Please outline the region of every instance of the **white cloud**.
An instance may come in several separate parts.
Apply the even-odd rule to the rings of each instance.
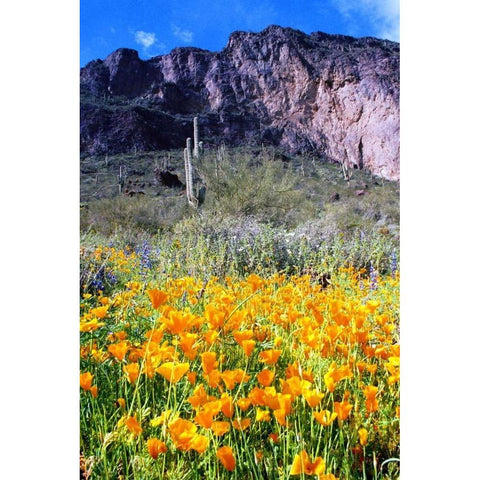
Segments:
[[[331,3],[347,21],[351,24],[352,30],[355,30],[356,18],[360,16],[370,22],[374,28],[374,32],[373,36],[399,41],[400,33],[400,0],[336,0]]]
[[[136,31],[135,34],[135,41],[140,44],[146,49],[147,49],[156,43],[156,38],[155,33],[150,33],[142,31]]]
[[[178,25],[172,24],[171,26],[173,35],[177,38],[184,43],[191,43],[193,40],[193,32],[186,30],[181,29]]]

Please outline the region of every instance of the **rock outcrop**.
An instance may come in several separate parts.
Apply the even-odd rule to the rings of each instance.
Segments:
[[[81,151],[88,154],[125,152],[133,149],[148,150],[183,147],[186,137],[192,135],[192,117],[198,116],[203,141],[217,145],[222,141],[230,145],[270,143],[292,153],[312,152],[331,162],[343,162],[352,168],[365,168],[386,179],[399,180],[399,43],[371,38],[359,38],[315,32],[309,35],[289,28],[271,26],[259,33],[232,32],[226,47],[218,53],[190,47],[173,49],[170,53],[143,61],[133,49],[118,49],[105,59],[91,62],[81,69]]]

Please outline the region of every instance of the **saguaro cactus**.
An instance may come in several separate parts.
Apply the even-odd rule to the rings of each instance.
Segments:
[[[188,203],[195,208],[202,204],[205,198],[206,189],[204,185],[197,185],[196,190],[196,196],[193,191],[193,174],[192,157],[198,159],[203,153],[203,142],[199,141],[198,117],[194,117],[193,122],[194,129],[193,150],[192,149],[192,140],[189,136],[186,141],[186,147],[184,150],[185,172],[186,184],[186,192]]]
[[[184,150],[185,172],[186,184],[186,192],[188,203],[193,207],[198,209],[198,199],[194,196],[193,191],[193,179],[192,156],[192,139],[189,137],[186,142],[186,147]]]
[[[194,117],[193,121],[194,131],[194,136],[193,157],[198,159],[200,150],[199,147],[199,140],[198,121],[198,117]]]

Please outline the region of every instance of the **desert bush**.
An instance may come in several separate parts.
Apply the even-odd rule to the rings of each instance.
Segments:
[[[89,202],[88,207],[82,209],[80,228],[82,232],[90,230],[107,235],[112,235],[119,230],[138,230],[153,233],[170,229],[185,216],[189,214],[184,198],[179,196],[161,197],[138,196],[136,197],[118,196],[113,198],[100,199]]]
[[[274,159],[272,155],[267,152],[259,157],[254,157],[246,153],[228,151],[224,149],[220,149],[215,153],[205,156],[198,165],[198,174],[207,188],[207,193],[204,210],[216,213],[217,217],[226,216],[244,216],[255,217],[260,221],[288,227],[296,225],[303,219],[313,214],[314,208],[300,187],[301,178],[291,165]]]

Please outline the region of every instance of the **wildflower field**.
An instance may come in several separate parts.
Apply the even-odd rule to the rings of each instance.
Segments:
[[[83,246],[81,253],[82,277],[80,309],[80,467],[83,478],[240,479],[399,479],[399,272],[395,261],[391,266],[381,259],[374,265],[355,266],[320,263],[319,258],[310,270],[266,268],[249,271],[244,265],[223,268],[220,275],[214,268],[227,255],[221,250],[213,259],[213,244],[208,244],[208,255],[193,269],[191,260],[174,253],[190,251],[174,243],[167,249],[155,251],[145,245],[143,250],[109,245]]]

